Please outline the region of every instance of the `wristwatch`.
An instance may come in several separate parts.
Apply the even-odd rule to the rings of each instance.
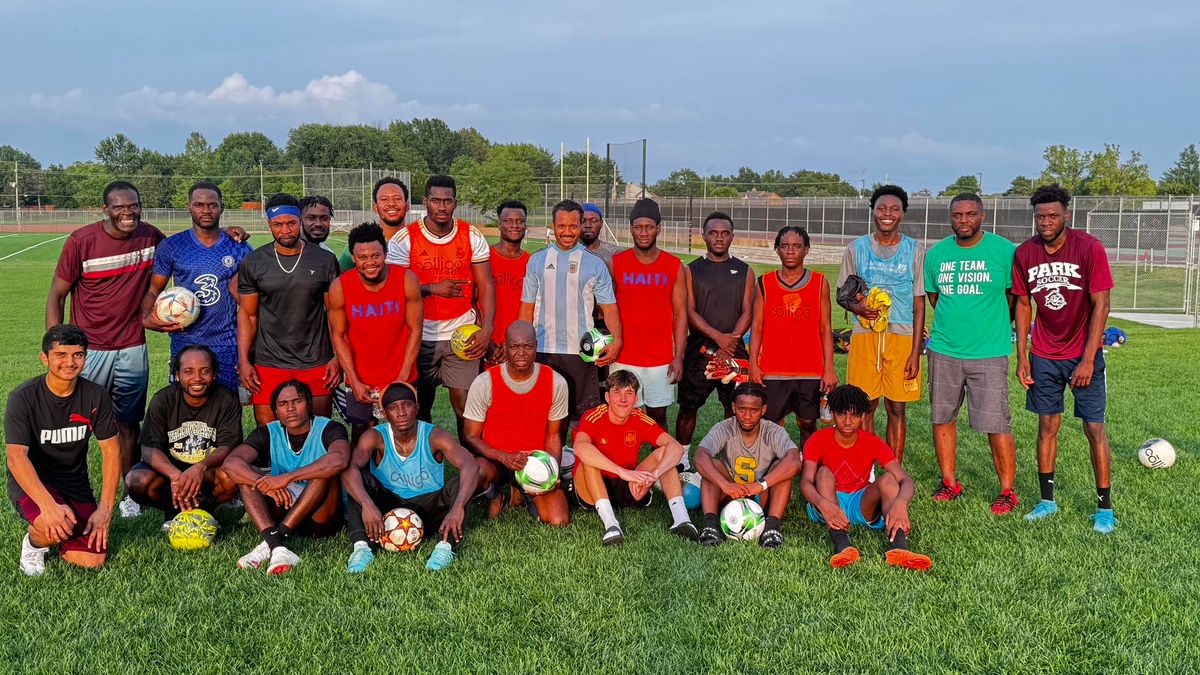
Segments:
[[[764,492],[768,491],[769,490],[769,486],[765,478],[759,483],[762,487]]]

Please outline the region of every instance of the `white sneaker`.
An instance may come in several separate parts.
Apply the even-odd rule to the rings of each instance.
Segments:
[[[269,560],[271,556],[271,550],[265,541],[259,543],[254,549],[237,560],[237,566],[242,569],[256,569]]]
[[[119,504],[119,511],[122,518],[130,518],[140,516],[142,511],[141,506],[130,497],[127,494]]]
[[[267,572],[268,575],[279,575],[285,573],[300,562],[300,557],[296,554],[284,546],[279,546],[272,550],[270,556],[270,560]]]
[[[22,542],[19,566],[21,571],[28,576],[37,576],[43,574],[45,570],[45,557],[49,550],[49,547],[41,548],[33,546],[30,541],[28,534],[26,534]]]

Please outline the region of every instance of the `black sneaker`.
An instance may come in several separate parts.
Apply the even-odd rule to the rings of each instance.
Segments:
[[[711,527],[704,527],[699,534],[698,541],[701,545],[708,546],[715,546],[719,545],[723,542],[724,537],[720,531]]]
[[[624,535],[622,529],[618,526],[614,526],[607,529],[602,536],[602,544],[606,546],[621,544],[624,540]]]
[[[772,549],[782,546],[784,540],[781,532],[776,529],[769,529],[760,534],[759,543],[762,547]]]
[[[671,527],[669,531],[676,535],[691,541],[697,541],[699,537],[699,534],[695,526],[689,521],[685,521]]]

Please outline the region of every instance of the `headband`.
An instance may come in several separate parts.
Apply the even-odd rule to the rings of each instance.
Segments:
[[[279,216],[286,215],[292,215],[299,219],[301,215],[300,208],[287,204],[267,208],[266,211],[267,218],[269,221]]]
[[[417,393],[411,384],[404,382],[395,382],[387,386],[383,392],[380,399],[381,407],[386,408],[393,403],[399,401],[410,401],[417,402]]]
[[[587,203],[582,206],[584,213],[590,212],[594,213],[602,219],[603,219],[603,215],[601,209],[596,205],[591,203]]]

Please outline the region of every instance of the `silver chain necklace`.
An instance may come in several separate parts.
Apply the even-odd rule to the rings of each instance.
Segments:
[[[282,265],[277,248],[273,245],[272,247],[277,264],[284,273],[288,275],[295,271],[301,259],[303,251],[305,247],[305,243],[302,239],[300,250],[297,255],[297,259],[291,270],[287,269]]]

